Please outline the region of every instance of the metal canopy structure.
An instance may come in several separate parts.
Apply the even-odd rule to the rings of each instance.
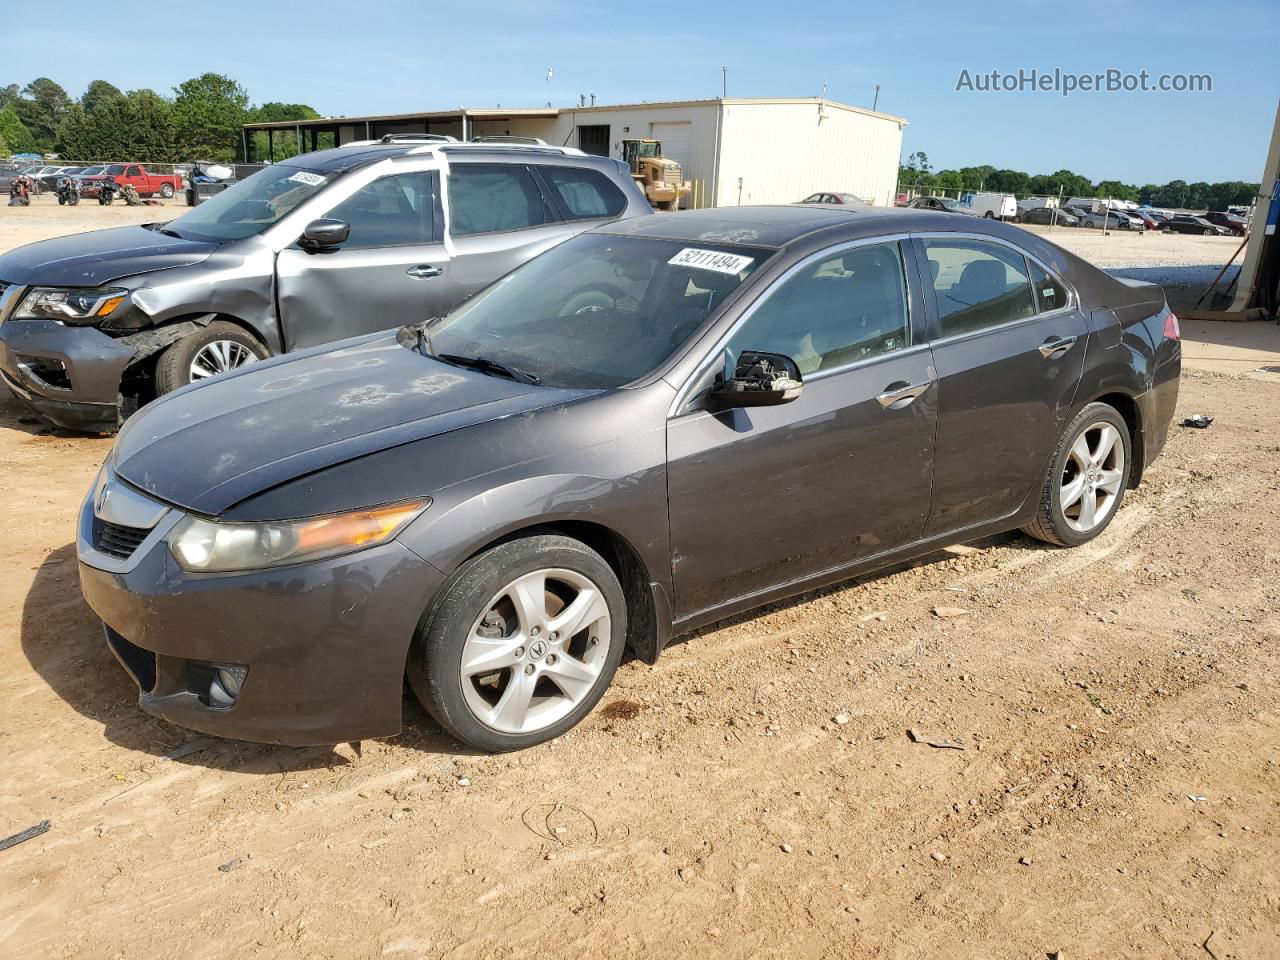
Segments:
[[[561,111],[555,108],[460,108],[455,110],[345,117],[329,117],[306,120],[249,123],[242,126],[242,146],[247,162],[256,162],[260,159],[253,156],[253,141],[249,135],[256,133],[267,133],[269,156],[273,156],[274,140],[276,133],[294,133],[305,149],[313,151],[321,148],[320,137],[327,135],[333,139],[323,146],[338,146],[354,140],[376,139],[387,134],[400,133],[448,134],[465,141],[471,137],[477,124],[483,125],[486,132],[512,122],[529,121],[555,122]]]

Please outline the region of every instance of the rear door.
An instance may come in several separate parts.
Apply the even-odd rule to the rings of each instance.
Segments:
[[[937,397],[929,348],[913,325],[921,315],[909,303],[902,252],[897,241],[842,246],[804,260],[770,287],[714,354],[668,422],[669,510],[677,616],[684,616],[841,567],[919,539],[928,512]],[[744,349],[782,353],[795,359],[805,381],[800,397],[784,405],[711,412],[697,404],[697,392],[719,368],[732,369]]]
[[[447,181],[447,216],[453,259],[449,281],[450,295],[457,304],[513,269],[583,229],[566,223],[538,177],[523,162],[465,162],[452,158]]]
[[[448,285],[450,261],[442,239],[437,171],[396,172],[373,180],[323,214],[348,223],[350,238],[338,248],[312,252],[292,243],[277,256],[277,298],[287,350],[297,349],[415,322],[444,313],[456,302]]]
[[[937,235],[915,239],[917,252],[932,279],[933,316],[931,339],[938,380],[938,416],[933,495],[926,536],[941,535],[1002,518],[1016,512],[1039,483],[1052,446],[1073,402],[1081,374],[1089,325],[1065,283],[1017,248],[990,238]]]

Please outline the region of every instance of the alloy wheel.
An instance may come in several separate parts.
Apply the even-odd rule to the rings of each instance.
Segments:
[[[1125,466],[1125,449],[1120,433],[1112,423],[1100,421],[1082,430],[1068,452],[1061,481],[1059,501],[1067,525],[1077,532],[1086,533],[1103,524],[1115,508],[1121,492]]]
[[[192,359],[189,370],[190,380],[195,381],[215,376],[255,361],[256,357],[245,345],[229,340],[216,340],[200,348]]]
[[[471,628],[462,648],[460,676],[465,702],[475,717],[490,728],[505,733],[527,735],[553,725],[573,711],[594,689],[606,664],[612,639],[610,608],[601,589],[591,579],[573,570],[557,568],[533,571],[509,583],[490,600]]]

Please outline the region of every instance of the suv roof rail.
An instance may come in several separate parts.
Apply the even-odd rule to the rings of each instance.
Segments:
[[[473,150],[479,150],[521,153],[548,153],[565,156],[584,157],[589,155],[576,148],[543,144],[503,142],[482,142],[473,140],[468,142],[459,142],[437,145],[424,146],[413,149],[414,153],[438,149],[450,152],[456,151],[461,152]]]
[[[456,137],[440,134],[408,133],[388,134],[376,139],[371,139],[352,141],[341,144],[342,147],[399,144],[397,143],[454,143],[458,142]]]
[[[546,141],[540,138],[528,136],[506,135],[489,135],[470,138],[470,143],[483,143],[516,144],[540,146],[547,146]]]

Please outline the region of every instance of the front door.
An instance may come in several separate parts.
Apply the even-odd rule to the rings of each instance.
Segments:
[[[772,286],[729,339],[722,353],[730,371],[744,349],[781,353],[796,360],[805,382],[800,396],[789,404],[713,413],[701,408],[678,412],[668,423],[669,509],[677,616],[685,616],[843,566],[919,539],[929,508],[936,401],[929,347],[913,336],[901,250],[896,242],[851,245],[810,258]]]
[[[453,305],[449,283],[450,259],[440,238],[438,210],[438,174],[419,170],[374,179],[324,215],[348,223],[350,238],[336,249],[308,252],[295,244],[280,252],[277,259],[277,292],[286,348],[292,350],[417,322],[445,312]]]
[[[931,273],[939,328],[934,335],[933,352],[938,374],[938,425],[933,504],[926,535],[935,536],[1000,519],[1016,512],[1041,481],[1052,445],[1074,400],[1081,373],[1089,328],[1087,317],[1074,305],[1065,284],[1014,248],[992,240],[929,238],[916,241]]]

